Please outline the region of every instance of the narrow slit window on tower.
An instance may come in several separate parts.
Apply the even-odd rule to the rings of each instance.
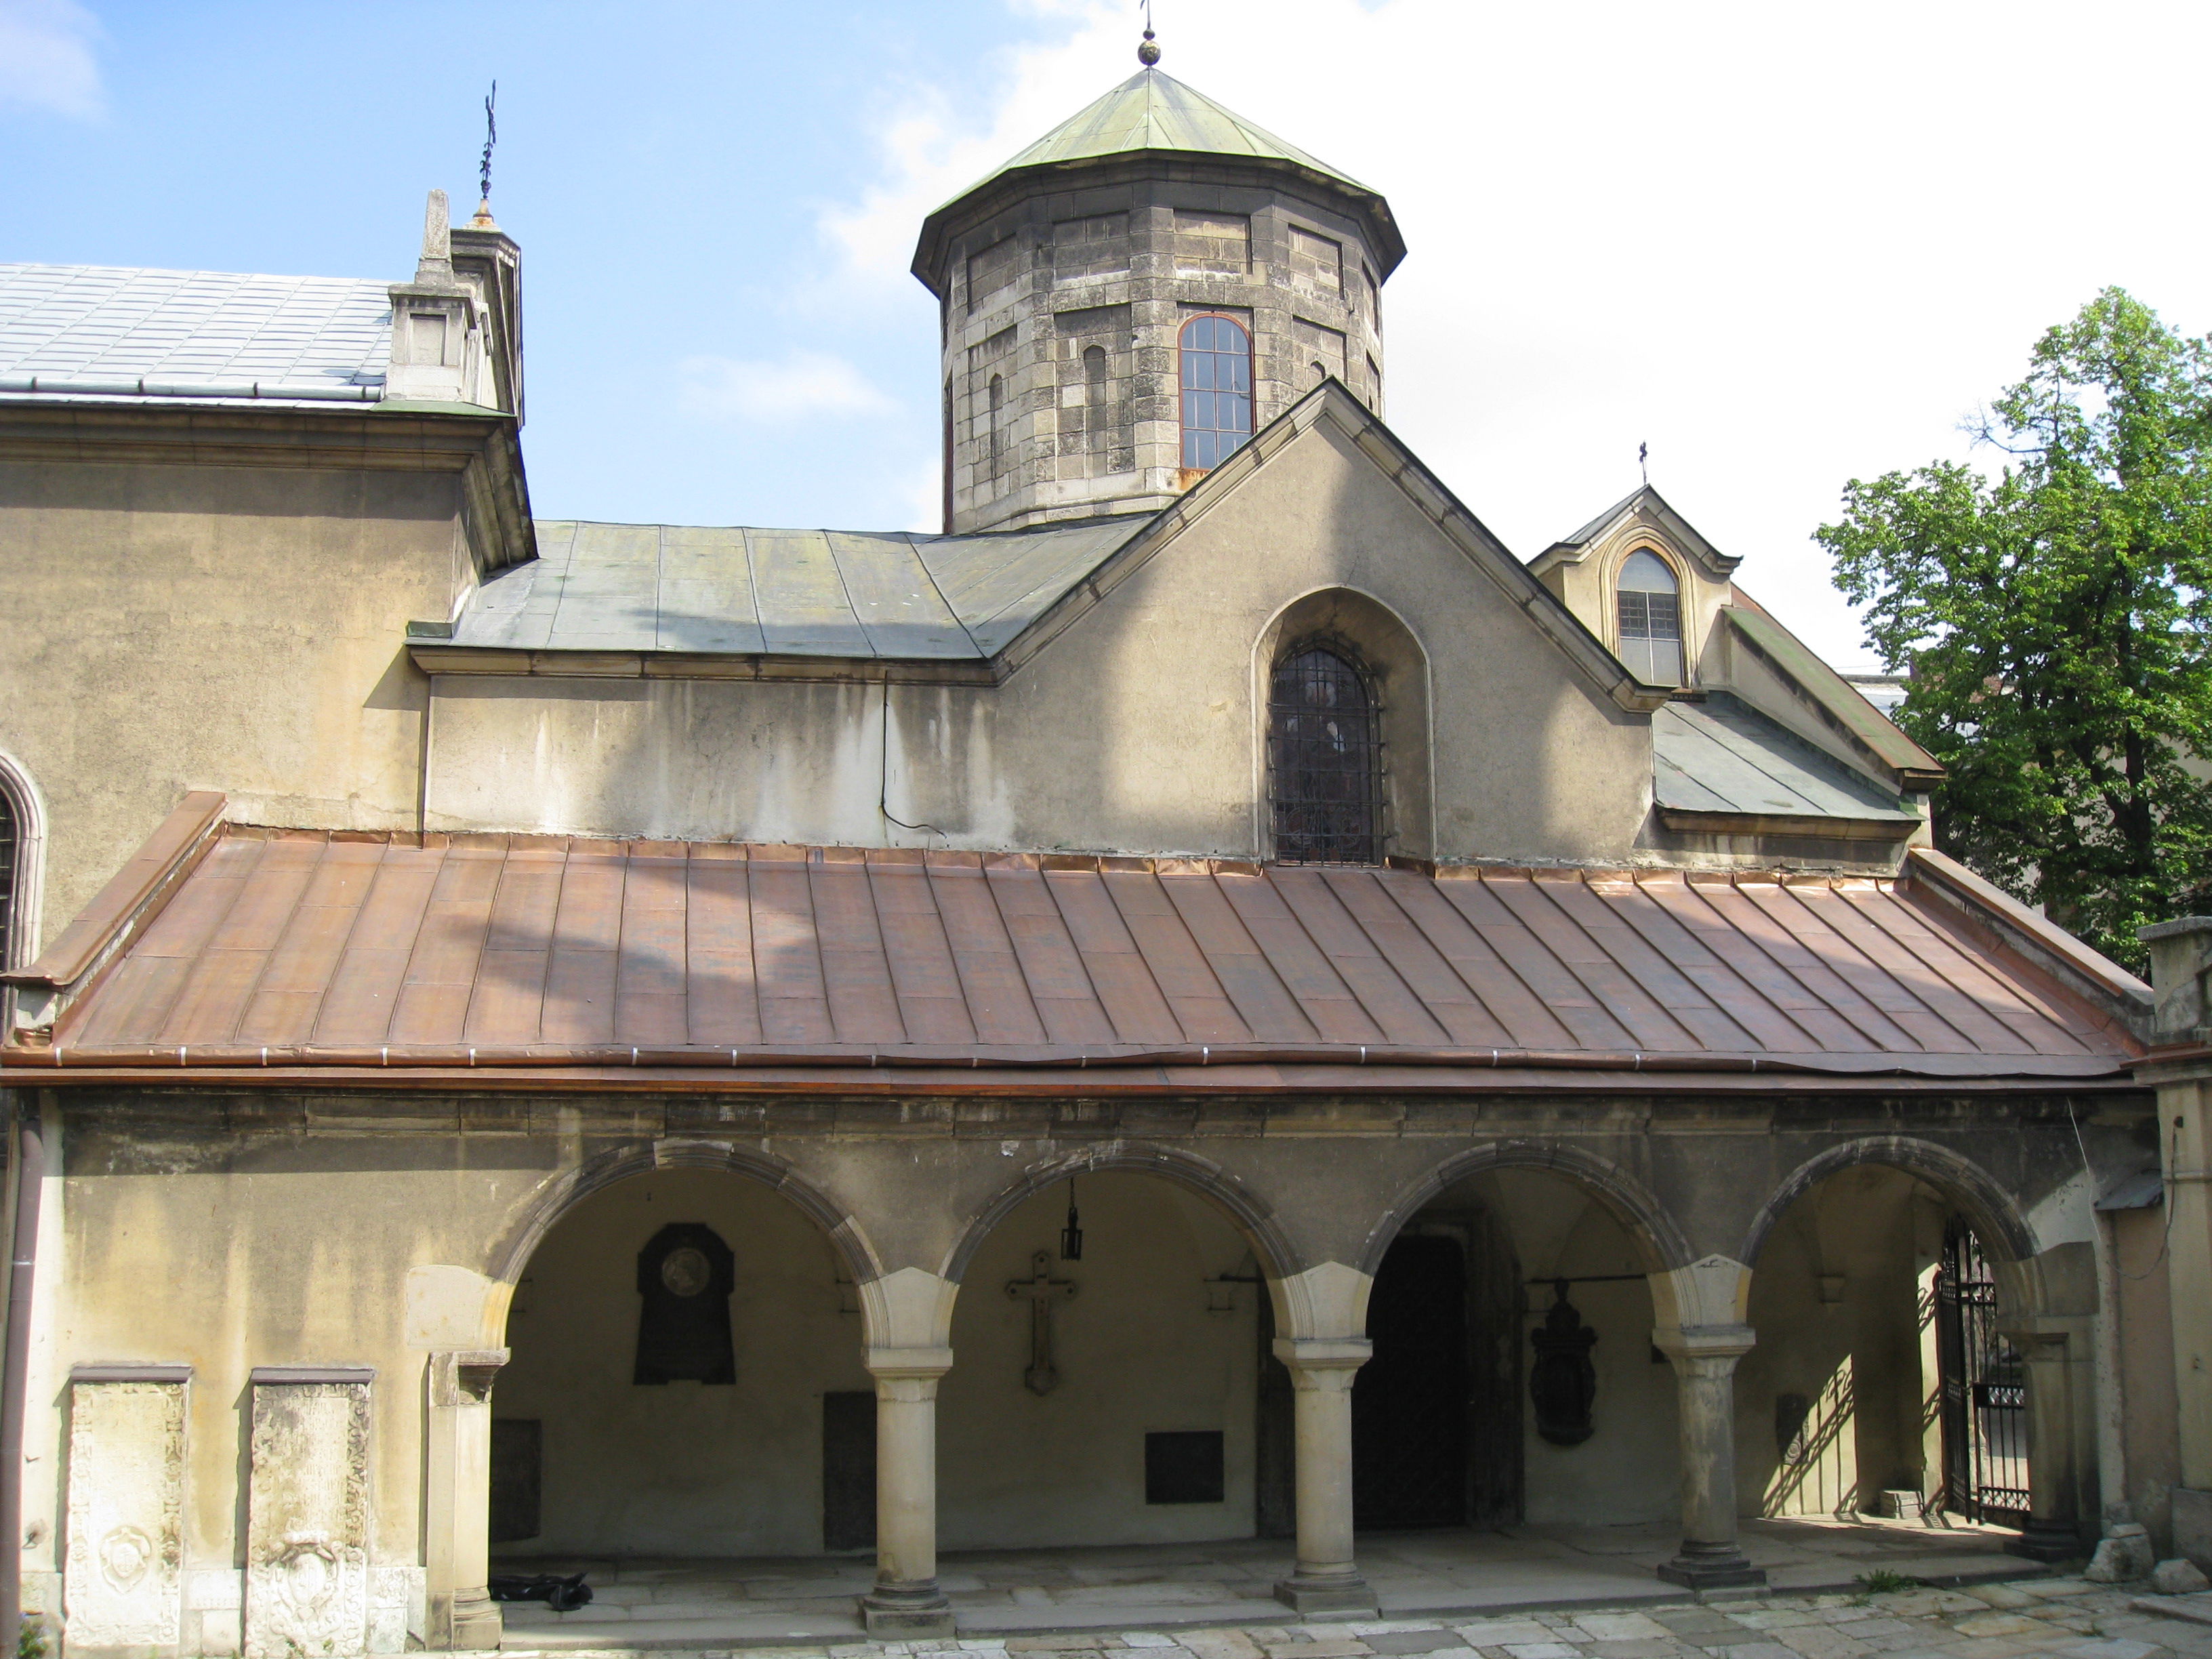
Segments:
[[[1185,469],[1203,470],[1214,466],[1249,440],[1253,431],[1252,362],[1249,334],[1234,318],[1209,314],[1193,318],[1184,325],[1180,336],[1182,464]]]
[[[1662,560],[1648,550],[1638,549],[1623,563],[1618,585],[1618,629],[1620,659],[1638,680],[1653,685],[1676,685],[1682,682],[1683,653],[1678,585],[1673,572]]]
[[[1001,376],[994,374],[988,382],[987,400],[987,465],[989,476],[995,480],[1001,471],[1002,455],[1001,419],[1004,398],[1004,383]]]
[[[1084,350],[1085,447],[1093,461],[1091,471],[1095,476],[1106,471],[1106,460],[1110,449],[1111,425],[1109,414],[1109,385],[1108,357],[1104,348],[1093,344]]]
[[[1267,763],[1275,858],[1285,864],[1373,865],[1382,861],[1382,744],[1379,707],[1364,672],[1346,654],[1326,643],[1295,647],[1278,661],[1270,685]]]

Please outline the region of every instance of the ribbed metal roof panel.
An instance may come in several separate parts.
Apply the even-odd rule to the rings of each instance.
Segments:
[[[55,395],[246,398],[313,399],[319,395],[368,398],[380,394],[389,356],[391,307],[386,283],[366,280],[114,267],[0,263],[0,392]]]
[[[1906,880],[1480,869],[1445,872],[1285,868],[1208,861],[471,836],[376,838],[230,825],[114,967],[62,1020],[49,1064],[606,1066],[1236,1064],[1357,1066],[1364,1086],[1389,1089],[1392,1066],[1455,1066],[1476,1088],[1487,1067],[1728,1070],[1995,1078],[2115,1076],[2142,1051],[2114,1019]]]

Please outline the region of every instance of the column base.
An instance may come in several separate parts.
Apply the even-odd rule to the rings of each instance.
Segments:
[[[859,1607],[870,1638],[888,1640],[908,1640],[919,1638],[950,1638],[955,1634],[955,1615],[942,1591],[933,1580],[925,1585],[890,1587],[880,1586],[859,1599]]]
[[[2189,1559],[2202,1571],[2212,1566],[2212,1491],[2177,1486],[2171,1491],[2172,1548],[2175,1556]]]
[[[1735,1545],[1702,1546],[1686,1542],[1677,1557],[1656,1567],[1659,1577],[1701,1594],[1706,1591],[1762,1588],[1767,1583],[1765,1571],[1751,1565]]]
[[[2031,1519],[2017,1540],[2008,1540],[2003,1547],[2004,1552],[2029,1559],[2048,1563],[2075,1558],[2084,1554],[2082,1545],[2075,1528],[2062,1522]]]
[[[433,1636],[442,1638],[435,1645],[450,1651],[495,1651],[502,1644],[504,1631],[502,1612],[483,1587],[430,1597],[429,1619]]]
[[[1319,1575],[1297,1575],[1277,1583],[1273,1590],[1276,1599],[1304,1616],[1330,1613],[1373,1613],[1380,1610],[1376,1594],[1358,1573]]]

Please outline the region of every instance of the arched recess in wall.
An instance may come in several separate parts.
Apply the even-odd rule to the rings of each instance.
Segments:
[[[1072,1152],[1034,1165],[998,1194],[967,1224],[941,1270],[944,1279],[961,1282],[975,1254],[992,1231],[1020,1205],[1052,1185],[1088,1173],[1131,1173],[1159,1176],[1200,1194],[1223,1211],[1250,1244],[1262,1273],[1272,1280],[1295,1274],[1304,1265],[1267,1204],[1240,1181],[1210,1160],[1177,1149],[1141,1143],[1118,1142]]]
[[[660,1141],[605,1151],[538,1189],[493,1251],[489,1276],[511,1286],[519,1280],[537,1248],[556,1222],[586,1198],[621,1181],[665,1169],[725,1170],[769,1188],[793,1203],[825,1232],[856,1285],[883,1276],[881,1262],[857,1221],[846,1208],[798,1174],[788,1162],[768,1153],[721,1144]]]
[[[1936,1143],[1905,1136],[1870,1136],[1854,1139],[1821,1152],[1786,1176],[1757,1213],[1747,1230],[1737,1258],[1755,1269],[1761,1248],[1784,1212],[1818,1183],[1847,1168],[1870,1164],[1891,1166],[1923,1181],[1943,1194],[1966,1218],[1992,1255],[2009,1263],[2022,1263],[2039,1253],[2039,1246],[2014,1200],[1997,1181],[1970,1159]]]
[[[46,817],[43,799],[27,770],[4,751],[0,751],[0,970],[25,966],[38,955]]]
[[[1496,1142],[1465,1149],[1436,1166],[1400,1193],[1368,1235],[1358,1265],[1364,1273],[1375,1273],[1398,1234],[1418,1212],[1455,1184],[1472,1176],[1496,1169],[1522,1169],[1555,1176],[1586,1190],[1622,1225],[1644,1258],[1648,1272],[1661,1272],[1686,1265],[1694,1259],[1686,1239],[1667,1211],[1641,1182],[1611,1162],[1572,1146]]]
[[[1412,629],[1390,606],[1359,590],[1340,586],[1316,590],[1284,606],[1262,629],[1255,644],[1253,663],[1255,837],[1264,856],[1272,853],[1267,757],[1270,692],[1274,669],[1285,653],[1310,643],[1334,647],[1366,672],[1379,708],[1382,743],[1383,851],[1389,855],[1425,860],[1434,855],[1431,689],[1428,653]]]

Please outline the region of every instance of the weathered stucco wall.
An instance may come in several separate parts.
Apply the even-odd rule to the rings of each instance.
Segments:
[[[459,472],[0,461],[0,605],[9,617],[9,648],[0,655],[0,747],[30,772],[50,811],[42,932],[58,933],[190,789],[224,791],[237,817],[313,827],[412,828],[416,821],[420,735],[427,683],[401,647],[408,620],[445,617],[469,572]]]
[[[1321,590],[1352,589],[1400,620],[1427,659],[1427,676],[1393,672],[1385,696],[1425,741],[1395,744],[1390,763],[1431,772],[1394,799],[1395,850],[1446,859],[1605,860],[1626,858],[1646,814],[1651,782],[1648,720],[1623,713],[1370,461],[1324,421],[1304,434],[1084,613],[1000,687],[890,687],[886,765],[884,690],[877,684],[440,677],[434,684],[429,826],[658,837],[1258,856],[1264,851],[1265,663],[1255,653],[1284,609]]]

